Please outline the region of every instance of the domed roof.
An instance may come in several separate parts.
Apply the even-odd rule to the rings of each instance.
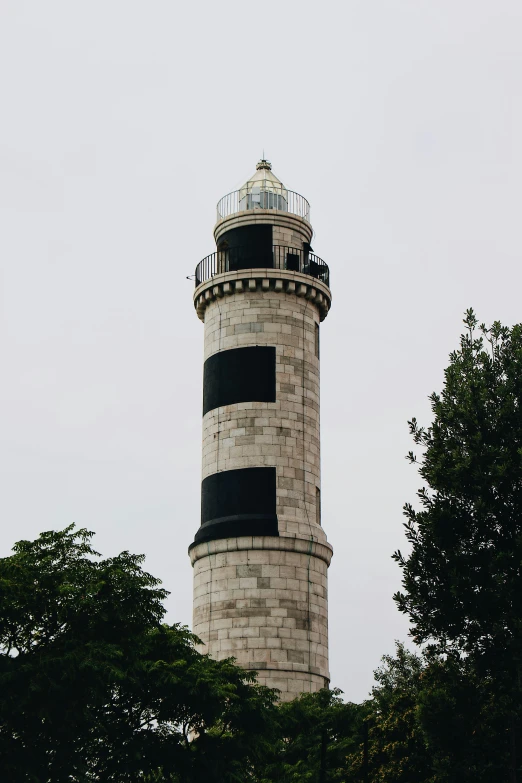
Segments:
[[[249,179],[241,189],[242,190],[246,187],[254,185],[260,185],[263,189],[270,188],[270,185],[275,185],[275,190],[280,190],[284,188],[283,184],[272,171],[272,167],[270,162],[262,158],[257,164],[255,173]]]
[[[263,158],[257,163],[256,170],[252,177],[240,188],[239,195],[240,209],[263,208],[279,209],[286,211],[287,207],[288,192],[284,185],[272,171],[271,163]]]

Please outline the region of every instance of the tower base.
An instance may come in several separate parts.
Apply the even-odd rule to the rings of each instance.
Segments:
[[[314,692],[328,685],[327,571],[333,551],[328,543],[282,536],[244,537],[212,540],[191,546],[190,555],[194,570],[194,608],[193,631],[203,642],[201,650],[218,660],[231,657],[243,668],[257,671],[260,683],[280,690],[281,701],[289,701],[304,692]]]

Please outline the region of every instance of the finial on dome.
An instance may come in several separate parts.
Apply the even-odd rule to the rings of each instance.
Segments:
[[[271,170],[272,167],[270,162],[264,158],[260,160],[259,161],[256,166],[256,170],[260,170],[263,169],[267,170]]]

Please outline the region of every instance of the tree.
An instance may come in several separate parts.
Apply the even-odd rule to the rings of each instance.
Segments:
[[[344,703],[340,697],[341,691],[324,689],[315,693],[304,694],[290,702],[279,704],[276,718],[277,738],[262,764],[256,768],[256,780],[262,783],[322,783],[353,781],[360,780],[361,760],[355,761],[351,759],[351,754],[357,754],[362,744],[362,728],[364,717],[364,707],[350,703]],[[356,770],[353,777],[350,770],[353,766]]]
[[[89,543],[93,533],[69,527],[60,532],[45,532],[35,541],[19,541],[12,556],[0,559],[0,779],[14,782],[49,783],[100,781],[169,781],[176,783],[243,781],[249,779],[252,764],[267,745],[275,693],[254,683],[256,678],[235,666],[231,660],[217,662],[199,654],[193,644],[198,641],[185,627],[163,625],[165,591],[159,587],[159,581],[142,570],[143,557],[124,552],[114,558],[100,559]]]
[[[489,678],[477,676],[469,660],[438,656],[431,649],[414,654],[398,643],[395,656],[383,656],[383,664],[375,673],[376,685],[372,690],[372,698],[367,702],[369,734],[369,782],[374,783],[496,783],[502,779],[505,768],[504,758],[509,757],[509,743],[505,728],[504,706]]]
[[[433,780],[439,783],[496,783],[504,779],[510,756],[510,737],[506,729],[505,710],[502,696],[497,693],[495,686],[490,678],[478,676],[471,661],[450,657],[442,660],[429,653],[424,657],[427,662],[422,675],[422,686],[417,699],[416,716],[417,724],[423,735],[432,764],[434,776]]]
[[[409,651],[401,644],[397,643],[395,657],[387,655],[382,658],[383,665],[374,672],[376,683],[372,690],[372,699],[367,702],[369,734],[369,779],[374,783],[427,783],[431,780],[433,766],[431,756],[426,745],[424,734],[418,722],[417,707],[423,684],[423,676],[425,664],[423,657]]]
[[[472,310],[465,312],[466,331],[461,337],[459,349],[451,354],[441,394],[430,395],[434,423],[425,429],[414,419],[409,423],[414,442],[424,450],[418,462],[412,451],[408,458],[419,465],[419,472],[427,485],[418,492],[420,511],[406,504],[406,535],[412,551],[406,556],[397,551],[394,556],[403,571],[403,589],[394,596],[400,610],[410,616],[414,641],[429,644],[434,651],[458,660],[463,656],[474,668],[475,677],[489,678],[502,705],[507,727],[511,734],[509,766],[512,780],[516,780],[517,737],[520,717],[522,656],[522,325],[507,328],[496,322],[489,328],[479,323]]]

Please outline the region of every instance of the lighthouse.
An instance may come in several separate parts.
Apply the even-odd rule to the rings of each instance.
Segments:
[[[242,668],[258,671],[258,682],[280,690],[284,702],[304,692],[314,692],[329,684],[327,574],[333,551],[322,526],[320,471],[320,331],[331,305],[329,266],[313,252],[309,204],[305,198],[285,187],[273,172],[269,161],[262,159],[253,175],[240,189],[224,196],[218,203],[214,237],[217,248],[196,266],[194,300],[195,311],[204,325],[201,521],[189,549],[194,574],[193,631],[202,641],[202,651],[217,659],[233,657]]]

